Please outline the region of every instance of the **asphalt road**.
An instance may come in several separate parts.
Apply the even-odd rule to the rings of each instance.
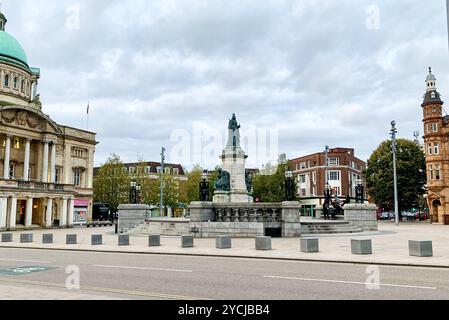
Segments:
[[[64,291],[68,275],[66,267],[73,266],[79,269],[82,292],[92,292],[113,298],[140,299],[177,299],[252,300],[317,300],[372,299],[401,300],[449,299],[449,269],[388,266],[373,266],[350,264],[302,262],[255,259],[133,254],[16,249],[0,248],[0,285],[14,285],[32,288],[57,288]],[[50,270],[26,274],[6,274],[1,270],[28,266],[43,266]]]

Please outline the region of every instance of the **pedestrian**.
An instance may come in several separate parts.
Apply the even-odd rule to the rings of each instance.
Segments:
[[[329,203],[326,199],[323,205],[323,212],[325,220],[330,220],[329,215]]]

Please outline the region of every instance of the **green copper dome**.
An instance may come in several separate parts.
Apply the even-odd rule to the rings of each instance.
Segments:
[[[6,32],[0,30],[0,60],[17,64],[24,68],[29,69],[27,56],[23,48],[20,44],[16,39]]]

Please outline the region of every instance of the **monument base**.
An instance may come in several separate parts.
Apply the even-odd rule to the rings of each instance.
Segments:
[[[213,199],[213,203],[253,203],[254,201],[252,196],[247,193],[243,192],[237,192],[215,191],[215,193]]]
[[[229,192],[223,191],[215,191],[213,198],[213,203],[226,203],[231,202],[231,198],[230,197]]]

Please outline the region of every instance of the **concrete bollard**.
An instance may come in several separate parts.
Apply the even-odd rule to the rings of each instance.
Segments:
[[[219,249],[228,249],[232,248],[232,238],[229,236],[220,236],[216,237],[216,248]]]
[[[315,238],[304,238],[300,239],[300,251],[304,253],[315,253],[319,252],[319,239]]]
[[[183,235],[182,234],[181,239],[182,248],[189,248],[194,247],[194,236],[192,235]]]
[[[104,244],[102,242],[102,235],[91,235],[91,245],[95,246],[96,245],[100,245]]]
[[[33,241],[33,234],[21,234],[20,237],[20,243],[32,243]]]
[[[13,234],[11,233],[2,233],[1,236],[1,242],[7,243],[8,242],[13,242]]]
[[[75,234],[67,234],[66,237],[66,244],[71,245],[77,244],[77,235]]]
[[[433,255],[433,246],[432,241],[414,241],[410,240],[409,243],[409,255],[411,256],[424,257],[432,257]]]
[[[361,255],[367,255],[372,254],[372,243],[370,239],[352,239],[351,242],[351,248],[352,254]]]
[[[160,235],[149,235],[149,246],[152,247],[156,247],[161,245],[160,239]]]
[[[119,235],[118,238],[118,245],[121,246],[128,246],[130,244],[129,239],[129,235]]]
[[[53,234],[43,234],[42,237],[42,243],[45,244],[52,244],[54,242],[53,238]]]
[[[271,237],[261,236],[259,236],[255,238],[255,246],[256,250],[261,250],[263,251],[272,250],[271,239]]]

